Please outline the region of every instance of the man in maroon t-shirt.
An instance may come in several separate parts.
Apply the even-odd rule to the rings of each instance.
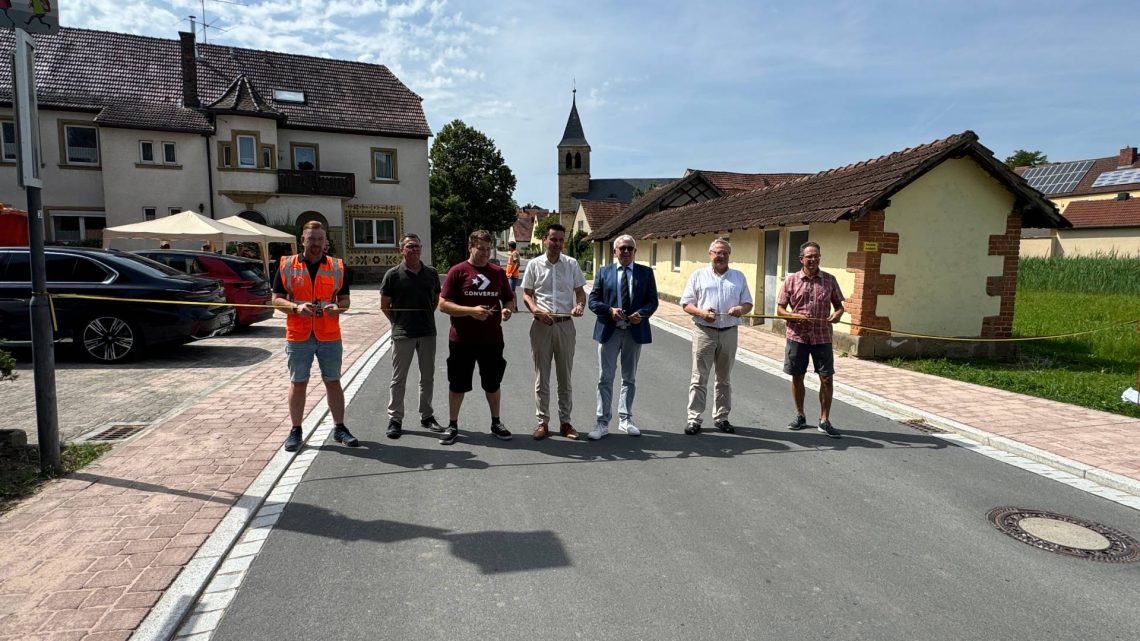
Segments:
[[[492,418],[491,433],[501,440],[511,440],[511,434],[499,419],[502,378],[505,372],[504,341],[501,323],[510,319],[514,305],[514,293],[503,269],[489,262],[492,237],[486,230],[477,230],[469,236],[469,259],[454,266],[449,270],[442,286],[439,310],[451,316],[447,364],[449,388],[449,423],[439,443],[446,445],[454,444],[458,437],[458,415],[465,393],[472,390],[475,364],[479,366],[481,386],[485,393]]]

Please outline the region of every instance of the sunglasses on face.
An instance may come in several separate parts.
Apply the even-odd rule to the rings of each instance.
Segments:
[[[631,253],[637,250],[633,247],[623,246],[624,247],[619,247],[618,250],[621,253]]]

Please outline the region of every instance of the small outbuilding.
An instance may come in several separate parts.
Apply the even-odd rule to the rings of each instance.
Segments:
[[[1058,228],[1071,226],[1048,199],[994,157],[971,130],[937,141],[761,189],[744,191],[677,207],[648,206],[638,215],[636,201],[619,220],[614,220],[590,238],[603,243],[625,232],[640,240],[638,258],[655,269],[658,289],[665,298],[678,299],[691,272],[707,264],[709,242],[724,235],[733,243],[732,266],[746,274],[757,302],[755,313],[773,314],[779,289],[787,275],[799,269],[798,248],[809,239],[821,245],[821,268],[836,276],[846,296],[849,325],[838,325],[835,334],[836,348],[863,358],[918,354],[1001,355],[1013,352],[1010,344],[985,341],[951,341],[887,334],[882,329],[936,337],[993,339],[1012,336],[1021,227]],[[783,332],[783,321],[768,322],[774,331]]]

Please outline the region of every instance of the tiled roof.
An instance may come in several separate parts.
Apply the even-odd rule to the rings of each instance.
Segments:
[[[623,230],[643,217],[654,209],[662,198],[674,187],[684,179],[677,179],[653,188],[640,196],[621,212],[599,227],[593,227],[588,237],[589,240],[602,240],[617,236]]]
[[[204,105],[219,101],[242,75],[247,76],[250,87],[260,93],[266,106],[283,114],[289,127],[420,138],[431,136],[419,96],[407,88],[385,66],[199,43],[197,61],[199,97]],[[37,35],[37,94],[40,106],[100,112],[99,122],[111,126],[210,132],[211,128],[205,113],[182,107],[181,47],[178,40],[75,28],[61,28],[56,35]],[[11,66],[0,64],[0,101],[11,102]],[[305,92],[305,103],[273,102],[273,88]],[[0,50],[10,51],[15,44],[12,30],[0,30]]]
[[[597,201],[581,200],[580,204],[584,212],[587,223],[591,230],[597,229],[626,209],[627,205],[624,203],[609,201]]]
[[[833,222],[847,218],[856,219],[873,208],[882,207],[891,196],[947,158],[970,155],[994,178],[1019,195],[1028,205],[1022,210],[1026,226],[1047,227],[1067,227],[1068,223],[1057,212],[1055,207],[1022,179],[995,159],[991,151],[978,143],[976,134],[967,131],[934,142],[763,189],[745,192],[682,207],[667,209],[650,214],[623,230],[637,238],[673,237],[776,225]]]
[[[1071,190],[1066,192],[1049,194],[1050,199],[1065,198],[1073,196],[1109,193],[1115,193],[1140,190],[1140,183],[1120,185],[1109,185],[1097,187],[1091,187],[1102,173],[1129,168],[1140,168],[1140,157],[1136,157],[1132,163],[1121,165],[1121,155],[1092,159],[1093,164]],[[1017,167],[1014,171],[1020,176],[1030,167]],[[1039,167],[1046,167],[1063,163],[1050,163]],[[1069,162],[1082,162],[1080,161],[1065,161]]]
[[[558,146],[570,145],[573,146],[588,146],[576,107],[576,97],[572,103],[572,108],[565,128],[563,137]]]
[[[604,201],[613,201],[625,203],[630,203],[637,191],[646,192],[657,186],[673,182],[677,178],[639,178],[619,179],[591,179],[589,183],[589,191],[572,193],[572,206],[575,212],[580,200]]]
[[[208,110],[221,113],[240,113],[278,118],[284,116],[281,112],[269,105],[261,95],[251,84],[247,76],[243,74],[236,79],[217,100],[207,106]]]
[[[1126,200],[1093,200],[1072,202],[1065,208],[1064,215],[1075,228],[1136,227],[1140,227],[1140,199],[1131,198]]]
[[[744,173],[720,171],[696,170],[689,170],[685,173],[700,173],[712,184],[728,194],[770,187],[791,180],[802,178],[811,175],[806,173]]]

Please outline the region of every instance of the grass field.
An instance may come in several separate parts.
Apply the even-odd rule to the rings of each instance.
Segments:
[[[1140,367],[1140,326],[1131,325],[1078,337],[1021,343],[1021,358],[1013,362],[935,359],[894,359],[891,364],[909,369],[1115,413],[1140,418],[1140,406],[1123,402],[1120,395],[1126,388],[1138,386],[1137,378]],[[1014,337],[1051,335],[1103,327],[1114,322],[1140,319],[1140,259],[1125,259],[1104,256],[1092,258],[1022,259],[1016,303]]]
[[[50,477],[43,476],[40,472],[38,449],[35,445],[15,448],[0,448],[0,515],[9,510],[20,500],[35,493]],[[75,471],[89,464],[111,449],[111,444],[67,444],[62,448],[60,460],[64,475]]]

